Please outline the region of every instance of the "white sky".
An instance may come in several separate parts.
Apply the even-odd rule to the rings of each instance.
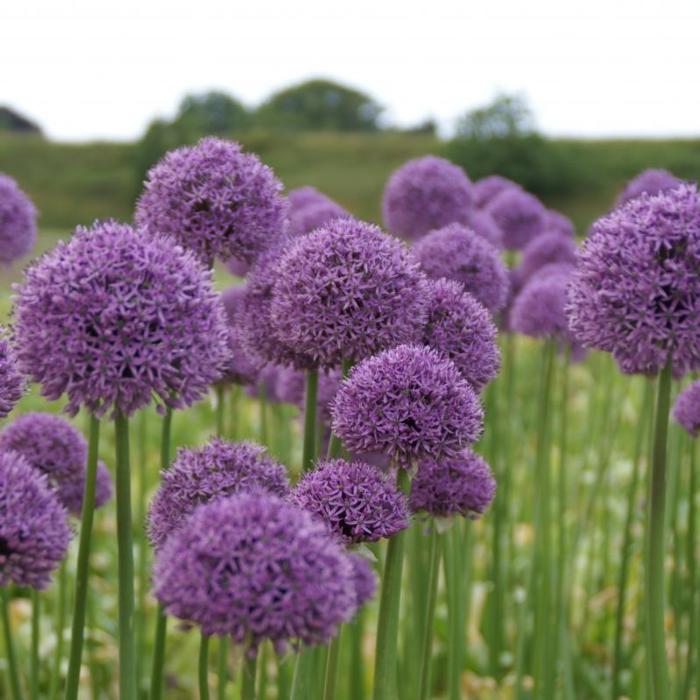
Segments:
[[[500,91],[519,92],[528,96],[542,131],[559,135],[700,135],[700,0],[304,0],[59,0],[0,0],[0,104],[8,104],[36,119],[51,137],[62,139],[135,138],[155,115],[171,115],[185,92],[217,88],[230,92],[253,105],[277,88],[308,77],[330,77],[364,89],[386,106],[389,120],[406,126],[433,115],[446,131],[462,111],[485,102]]]

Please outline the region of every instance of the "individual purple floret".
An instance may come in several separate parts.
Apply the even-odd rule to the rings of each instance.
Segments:
[[[355,367],[339,390],[332,407],[332,431],[342,439],[347,450],[359,454],[379,452],[386,454],[399,466],[408,467],[421,458],[451,456],[478,438],[482,428],[483,413],[477,396],[454,364],[430,348],[404,345],[366,359]]]
[[[74,416],[82,405],[99,418],[110,410],[129,415],[156,399],[173,408],[186,407],[203,396],[220,374],[227,355],[228,330],[221,300],[211,287],[211,275],[194,257],[166,237],[145,237],[127,225],[109,221],[96,223],[89,229],[79,227],[68,243],[62,242],[28,268],[23,283],[16,287],[14,318],[15,346],[20,369],[41,385],[41,394],[53,401],[65,393],[68,397],[67,411]]]
[[[304,406],[306,382],[306,376],[304,372],[290,368],[284,368],[277,374],[276,396],[281,401],[295,405],[303,411]],[[341,372],[337,370],[325,370],[318,373],[317,404],[318,418],[327,423],[330,419],[330,405],[338,390],[341,380]]]
[[[8,264],[22,257],[31,251],[35,243],[36,237],[36,220],[37,212],[31,200],[18,186],[14,179],[0,172],[0,262]]]
[[[374,596],[376,589],[376,576],[368,560],[362,555],[355,552],[350,552],[347,557],[352,566],[352,575],[354,587],[356,595],[356,604],[358,608],[368,601]]]
[[[692,437],[696,437],[700,431],[700,380],[696,380],[682,390],[676,399],[672,412],[675,419]]]
[[[503,233],[503,246],[507,249],[522,249],[534,238],[542,233],[545,229],[547,211],[540,201],[534,196],[522,190],[514,189],[509,189],[502,192],[491,201],[486,209],[491,215]]]
[[[489,466],[481,456],[468,449],[451,458],[438,460],[428,459],[420,461],[415,477],[412,482],[409,503],[412,512],[424,511],[435,517],[446,517],[458,515],[474,519],[482,515],[493,499],[496,491],[496,484]]]
[[[0,326],[0,418],[4,418],[10,413],[22,396],[25,388],[25,381],[18,368],[15,354],[7,340],[2,336],[3,330]]]
[[[150,504],[147,525],[148,536],[154,548],[159,549],[171,533],[180,528],[197,506],[219,498],[246,491],[265,491],[285,497],[288,490],[288,482],[285,468],[271,459],[262,446],[247,442],[234,443],[213,437],[207,444],[199,448],[181,448],[170,468],[162,471],[160,485]]]
[[[453,224],[431,232],[413,246],[412,251],[426,274],[433,279],[446,278],[459,283],[468,292],[493,313],[503,308],[507,300],[509,280],[507,268],[501,259],[498,250],[470,229],[460,224]]]
[[[374,225],[348,218],[334,220],[328,225],[294,241],[280,260],[272,295],[271,316],[276,335],[286,345],[324,367],[338,367],[343,360],[360,360],[383,349],[416,340],[425,319],[425,305],[422,289],[424,278],[415,261],[402,243],[383,233]]]
[[[472,184],[462,169],[447,160],[432,155],[407,161],[392,174],[386,184],[383,195],[382,206],[383,219],[387,229],[394,235],[410,239],[417,239],[432,230],[454,222],[466,223],[473,201]]]
[[[148,233],[169,235],[184,247],[193,251],[208,266],[216,259],[227,260],[231,257],[250,263],[283,232],[289,204],[281,194],[282,185],[271,170],[252,153],[244,153],[238,143],[214,137],[205,137],[194,146],[186,146],[170,151],[149,172],[135,212],[135,222]]]
[[[275,645],[299,641],[309,645],[326,642],[335,634],[339,625],[349,620],[357,608],[358,597],[354,585],[353,565],[324,525],[302,509],[271,494],[255,493],[236,495],[199,506],[187,520],[186,525],[169,537],[157,555],[154,571],[154,593],[169,614],[200,626],[204,635],[229,635],[238,643],[244,643],[253,650],[264,640],[271,640]]]
[[[554,263],[576,264],[576,253],[577,247],[574,239],[556,232],[545,232],[534,239],[524,248],[520,262],[517,269],[521,285],[532,277],[534,273],[547,265]]]
[[[498,249],[502,248],[503,242],[503,234],[491,215],[484,211],[477,209],[472,209],[467,218],[467,226],[477,234]]]
[[[570,284],[568,310],[570,328],[585,346],[611,352],[624,373],[656,374],[665,366],[670,353],[674,375],[679,376],[700,367],[700,242],[700,198],[696,186],[688,184],[655,196],[642,195],[597,221],[579,253],[577,269]]]
[[[6,587],[11,583],[43,590],[49,583],[51,574],[66,554],[71,534],[65,509],[49,486],[44,475],[32,468],[22,456],[14,452],[1,451],[0,456],[0,587]]]
[[[480,209],[484,209],[498,195],[507,190],[515,190],[522,191],[522,187],[517,183],[504,177],[497,175],[489,175],[475,182],[473,187],[474,201],[475,206]]]
[[[563,214],[553,209],[546,210],[545,219],[545,231],[549,233],[558,233],[563,236],[575,239],[575,229],[572,220]]]
[[[408,526],[408,516],[406,498],[396,487],[395,480],[374,467],[361,462],[349,462],[342,459],[333,459],[319,462],[313,470],[305,473],[292,491],[291,500],[311,513],[327,525],[331,531],[344,544],[349,545],[375,541],[391,537]]]
[[[224,368],[223,381],[243,385],[254,384],[257,380],[261,367],[261,362],[258,357],[252,356],[243,344],[241,330],[241,319],[244,312],[246,293],[246,284],[230,286],[222,292],[221,296],[228,323],[228,356]]]
[[[307,234],[327,224],[333,220],[339,218],[346,218],[350,215],[343,207],[332,201],[314,204],[310,204],[299,209],[293,210],[290,215],[290,221],[289,230],[291,234],[295,236]]]
[[[667,170],[663,169],[646,169],[630,180],[627,183],[616,199],[615,205],[619,206],[623,205],[644,193],[650,195],[654,195],[674,189],[684,182],[675,176]]]
[[[0,451],[13,451],[23,456],[32,467],[45,475],[50,486],[56,493],[63,506],[72,514],[77,515],[81,512],[85,480],[88,448],[85,440],[81,433],[65,419],[50,413],[33,412],[20,415],[0,431]],[[101,507],[111,496],[111,479],[103,463],[98,469],[95,507]]]
[[[500,364],[500,355],[496,340],[497,331],[490,314],[473,296],[468,293],[456,282],[446,279],[430,280],[427,289],[427,294],[429,299],[428,320],[424,328],[422,342],[452,361],[476,392],[480,392],[497,374]]]

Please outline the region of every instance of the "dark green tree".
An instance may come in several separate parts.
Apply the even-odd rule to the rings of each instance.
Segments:
[[[189,133],[196,137],[209,134],[223,134],[241,130],[247,127],[250,121],[250,115],[246,107],[238,100],[222,92],[212,91],[203,94],[186,96],[181,103],[174,123],[185,133]]]

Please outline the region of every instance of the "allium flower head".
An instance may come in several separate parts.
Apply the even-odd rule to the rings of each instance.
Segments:
[[[246,491],[264,491],[283,496],[288,492],[288,483],[285,468],[271,459],[262,446],[247,442],[236,443],[213,437],[207,444],[199,448],[181,448],[169,469],[162,471],[160,485],[150,504],[147,527],[149,539],[155,548],[160,548],[171,533],[180,528],[197,506],[219,498]]]
[[[443,277],[457,282],[493,313],[503,308],[507,299],[509,281],[507,268],[502,261],[497,249],[470,229],[460,224],[452,224],[441,229],[434,230],[414,245],[412,250],[422,268],[429,277],[436,279]]]
[[[503,234],[491,215],[484,211],[477,209],[472,209],[467,218],[467,226],[477,234],[498,249],[502,248],[503,240]]]
[[[256,383],[262,363],[259,358],[250,354],[242,342],[241,325],[241,319],[244,312],[246,293],[246,284],[231,286],[224,290],[221,296],[228,323],[228,354],[227,361],[224,366],[224,373],[223,380],[227,382],[244,385]]]
[[[444,517],[459,515],[471,518],[477,518],[487,509],[495,494],[496,484],[489,466],[481,456],[468,449],[453,457],[439,460],[427,459],[420,462],[415,476],[412,481],[409,503],[413,512],[424,511],[435,517]]]
[[[546,210],[545,219],[545,231],[547,232],[558,233],[564,236],[574,239],[575,237],[575,229],[572,221],[565,215],[553,209]]]
[[[515,190],[522,191],[522,187],[517,183],[507,178],[497,175],[491,175],[480,179],[475,182],[473,187],[474,203],[477,208],[481,209],[486,208],[493,199],[504,191],[509,190]]]
[[[547,211],[540,201],[533,195],[522,190],[514,189],[509,189],[502,192],[491,201],[486,209],[491,215],[503,233],[503,244],[506,249],[522,249],[534,238],[544,231]]]
[[[237,277],[245,277],[248,273],[250,269],[250,264],[235,257],[230,257],[226,262],[226,267],[229,273]]]
[[[12,410],[22,396],[25,386],[25,381],[18,368],[15,354],[8,342],[2,335],[2,330],[0,327],[0,418],[6,417]]]
[[[683,181],[675,176],[667,170],[663,169],[646,169],[630,180],[618,196],[615,205],[619,206],[623,205],[644,193],[650,195],[654,195],[674,189],[681,185]]]
[[[389,455],[396,464],[406,467],[420,458],[450,456],[478,438],[482,427],[483,413],[477,396],[452,362],[440,356],[436,351],[426,347],[403,345],[371,357],[356,365],[339,390],[332,407],[333,432],[340,437],[348,451],[360,454],[379,452]]]
[[[0,263],[10,263],[32,251],[36,238],[36,210],[31,200],[18,186],[14,179],[0,172]]]
[[[29,268],[15,298],[15,345],[20,368],[40,385],[43,396],[55,401],[65,392],[68,397],[67,411],[74,415],[82,405],[99,417],[111,408],[127,415],[149,404],[153,396],[173,408],[185,407],[201,397],[218,377],[226,358],[228,332],[222,302],[211,286],[211,275],[191,255],[165,237],[143,237],[128,225],[110,221],[97,223],[88,229],[79,227],[69,242],[59,244]]]
[[[250,263],[281,234],[287,214],[288,205],[281,193],[283,187],[270,168],[265,165],[253,153],[243,153],[238,143],[214,137],[205,137],[194,146],[186,146],[171,151],[149,171],[135,214],[135,222],[148,233],[170,235],[184,247],[192,250],[206,264],[211,265],[216,257],[225,260],[234,257]]]
[[[417,239],[432,230],[454,222],[465,223],[473,202],[472,184],[462,169],[447,160],[433,156],[426,156],[408,161],[398,168],[390,177],[385,186],[382,203],[383,220],[387,228],[392,234],[409,239]]]
[[[87,455],[87,444],[81,433],[67,421],[59,416],[48,413],[34,412],[20,415],[0,431],[0,451],[13,451],[21,455],[32,467],[45,475],[49,485],[55,492],[63,506],[72,514],[79,515],[81,510],[86,473]],[[95,503],[95,507],[101,507],[111,495],[111,480],[104,464],[100,463],[98,467],[98,476]]]
[[[700,380],[696,380],[681,391],[677,398],[673,407],[673,417],[691,436],[696,437],[700,431]]]
[[[524,249],[518,268],[518,273],[523,282],[528,280],[537,271],[546,265],[553,263],[565,263],[571,265],[576,265],[576,243],[572,238],[557,232],[546,232],[534,238]]]
[[[303,186],[288,191],[287,196],[291,212],[299,210],[307,206],[328,203],[333,201],[330,197],[312,186]]]
[[[368,560],[360,554],[353,552],[349,552],[348,558],[352,566],[353,576],[353,583],[356,595],[356,604],[358,608],[368,601],[374,596],[376,588],[376,576]]]
[[[335,634],[338,625],[350,619],[357,606],[352,563],[323,525],[302,509],[271,494],[254,493],[231,496],[198,507],[187,520],[187,524],[170,536],[156,558],[154,573],[154,593],[169,614],[199,625],[204,634],[230,635],[236,642],[256,646],[266,638],[277,644],[298,640],[306,644],[324,643]]]
[[[277,374],[276,396],[281,401],[293,404],[303,411],[305,398],[306,380],[306,373],[292,368],[284,368]],[[317,400],[317,409],[319,418],[328,423],[330,417],[330,405],[338,390],[341,380],[341,372],[337,370],[320,371],[318,377]]]
[[[310,204],[301,208],[291,211],[289,230],[292,235],[296,236],[309,233],[329,223],[334,219],[341,218],[346,218],[350,215],[343,207],[332,201]]]
[[[276,334],[284,343],[321,366],[330,367],[339,366],[343,359],[360,360],[383,349],[415,340],[425,319],[424,299],[422,293],[423,276],[409,252],[402,243],[383,233],[374,225],[347,218],[333,220],[328,225],[294,241],[280,260],[272,295],[271,315]]]
[[[315,469],[304,474],[291,493],[291,500],[324,522],[340,541],[347,545],[370,542],[390,537],[409,526],[406,498],[397,488],[394,480],[376,468],[361,462],[348,462],[340,458],[319,462]]]
[[[568,336],[568,322],[565,310],[567,286],[569,278],[563,275],[547,275],[543,277],[536,276],[526,283],[515,299],[511,310],[510,325],[516,331],[532,337],[542,337],[563,338]]]
[[[438,280],[431,280],[427,289],[429,299],[428,320],[424,328],[422,342],[451,360],[477,393],[487,384],[496,377],[500,364],[500,355],[496,341],[496,328],[488,311],[470,294],[464,291],[458,283],[443,278]]]
[[[653,196],[642,195],[597,221],[579,253],[577,270],[570,285],[568,309],[570,328],[585,346],[611,352],[624,372],[654,374],[665,366],[670,353],[675,376],[679,376],[700,366],[700,234],[700,197],[695,185],[682,185],[676,189]]]
[[[0,456],[0,587],[5,587],[11,583],[43,590],[49,583],[51,573],[65,556],[71,535],[65,510],[47,483],[46,477],[31,467],[25,459],[17,453],[1,451]]]

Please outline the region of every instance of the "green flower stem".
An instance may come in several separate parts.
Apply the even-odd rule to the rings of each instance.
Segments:
[[[57,595],[58,601],[55,620],[56,636],[56,645],[49,691],[49,700],[54,700],[58,695],[59,689],[65,637],[64,631],[66,610],[67,562],[63,560],[60,565],[58,575],[58,590]]]
[[[329,442],[327,455],[329,459],[333,459],[339,457],[342,451],[342,440],[334,433],[332,433]],[[341,368],[342,378],[345,379],[348,375],[353,364],[352,360],[346,358],[342,360]]]
[[[247,649],[244,653],[242,673],[241,692],[241,700],[255,700],[255,688],[257,665],[257,654],[250,654]]]
[[[226,386],[222,383],[218,383],[215,390],[216,392],[216,435],[223,438],[224,432],[224,414],[226,394]]]
[[[148,490],[147,443],[148,414],[146,407],[138,413],[137,433],[138,441],[138,484],[136,521],[139,525],[137,532],[137,551],[138,555],[137,566],[138,596],[136,609],[145,610],[149,582],[148,571],[148,564],[149,550],[147,538],[143,536],[143,529],[141,525],[146,522],[147,507],[146,503]],[[145,646],[146,642],[145,637],[146,615],[138,615],[135,622],[136,648],[136,682],[139,693],[142,685],[144,661],[146,657]]]
[[[217,673],[218,677],[217,698],[219,700],[225,700],[226,696],[226,689],[228,678],[228,638],[223,635],[218,637],[217,662]]]
[[[21,700],[22,696],[16,657],[9,615],[9,599],[7,587],[0,587],[0,594],[2,602],[2,620],[9,677],[12,696],[13,700]]]
[[[341,638],[343,630],[343,626],[341,626],[336,635],[329,643],[325,669],[323,695],[323,700],[333,700],[336,696],[336,689],[341,643]]]
[[[374,684],[373,695],[374,700],[392,700],[395,696],[394,689],[396,678],[397,644],[403,563],[406,537],[406,529],[390,538],[387,548],[378,619],[376,643]],[[405,469],[399,468],[397,476],[398,487],[407,494],[410,484],[408,475]]]
[[[268,416],[268,406],[267,395],[264,383],[261,383],[258,388],[259,408],[259,417],[260,443],[265,446],[268,446],[269,434],[269,429],[268,425],[269,421]]]
[[[689,438],[690,462],[690,478],[688,504],[688,517],[686,551],[686,558],[688,575],[687,584],[689,595],[688,605],[690,618],[687,643],[687,654],[682,696],[682,700],[688,700],[694,677],[695,648],[697,635],[698,617],[696,609],[698,599],[697,590],[697,562],[695,553],[697,544],[696,529],[696,497],[697,493],[696,454],[695,439]]]
[[[430,667],[433,633],[433,626],[438,584],[440,559],[440,550],[438,546],[438,536],[436,523],[432,522],[430,526],[428,549],[429,554],[428,575],[428,584],[424,616],[423,635],[421,645],[421,652],[418,700],[425,700],[429,697]]]
[[[298,653],[295,661],[290,700],[308,700],[313,697],[313,692],[314,680],[313,675],[315,663],[314,647],[302,647]]]
[[[75,591],[70,650],[65,696],[66,700],[76,700],[78,695],[80,671],[83,647],[89,572],[89,561],[94,510],[96,475],[99,441],[99,419],[90,415],[88,455],[82,507],[81,523],[75,585]]]
[[[131,504],[131,496],[128,419],[124,414],[118,412],[115,418],[116,465],[117,534],[118,554],[118,619],[119,641],[119,700],[133,700],[135,695],[134,650],[134,573]]]
[[[39,692],[39,676],[40,672],[39,661],[40,616],[41,614],[41,604],[39,592],[36,588],[30,588],[30,595],[32,606],[31,629],[31,645],[29,675],[29,682],[30,696],[31,700],[37,700]]]
[[[672,364],[670,357],[659,377],[657,397],[650,478],[648,484],[647,515],[647,544],[645,574],[645,598],[647,633],[647,659],[650,667],[652,684],[650,689],[652,700],[664,700],[669,697],[670,687],[664,636],[664,534],[666,495],[666,459]]]
[[[198,680],[199,696],[200,700],[209,700],[208,675],[209,640],[209,636],[205,635],[202,632],[200,639],[200,644],[198,666]]]
[[[347,627],[349,633],[350,649],[349,698],[365,698],[365,667],[362,649],[362,645],[365,622],[365,615],[364,608],[361,608]]]
[[[316,442],[316,426],[317,404],[318,380],[318,370],[308,370],[306,377],[304,420],[304,433],[302,459],[302,467],[303,471],[307,471],[311,469],[315,460]]]
[[[157,609],[151,674],[150,695],[150,700],[160,700],[163,692],[164,667],[167,625],[167,619],[163,607],[159,604]],[[166,407],[161,433],[161,470],[168,469],[170,463],[172,418],[172,411],[171,407]]]

